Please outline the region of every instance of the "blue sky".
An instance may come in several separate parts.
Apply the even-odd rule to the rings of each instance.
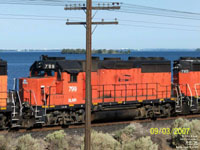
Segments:
[[[93,48],[97,49],[100,48],[111,48],[115,49],[126,48],[138,49],[147,48],[196,48],[200,47],[200,20],[191,20],[152,16],[108,11],[98,11],[95,21],[100,20],[100,18],[111,21],[117,17],[119,21],[119,25],[110,25],[98,26],[93,35]],[[6,16],[1,14],[22,14],[26,15],[57,16],[65,18],[71,18],[78,21],[84,21],[85,15],[83,11],[65,11],[63,6],[43,6],[21,5],[14,5],[0,4],[0,45],[0,49],[40,49],[47,48],[45,49],[58,48],[85,48],[85,28],[82,26],[69,26],[65,25],[65,20],[54,21],[9,19],[1,19],[4,18],[13,18],[13,16]],[[120,1],[120,2],[139,5],[170,9],[200,13],[199,7],[200,5],[200,0],[128,0]],[[198,27],[175,26],[141,23],[125,22],[119,20],[125,20],[142,21],[164,23],[180,24],[196,26]],[[139,27],[140,26],[144,26],[163,27],[180,29],[195,30],[195,31],[176,30],[172,29],[149,28]],[[125,26],[120,24],[126,24],[137,25],[135,26]],[[75,18],[73,17],[79,17],[84,19]]]

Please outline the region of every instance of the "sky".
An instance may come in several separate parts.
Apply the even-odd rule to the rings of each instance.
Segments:
[[[85,21],[85,13],[82,11],[69,11],[64,10],[64,6],[52,6],[8,4],[2,4],[1,2],[13,2],[10,0],[0,0],[0,49],[51,49],[74,48],[85,48],[86,40],[86,31],[84,26],[78,25],[66,25],[66,20],[73,21]],[[123,48],[136,49],[156,48],[177,49],[191,49],[200,47],[200,20],[185,19],[156,16],[128,13],[113,11],[98,11],[93,20],[96,21],[101,21],[102,18],[106,21],[114,21],[115,17],[119,20],[119,25],[99,25],[94,32],[92,45],[93,49],[99,49],[103,48],[110,49],[119,49]],[[171,9],[180,11],[200,13],[200,0],[125,0],[121,0],[123,9],[124,4],[130,5],[130,4],[146,6],[167,9]],[[14,15],[55,16],[54,18],[48,17],[55,20],[41,20],[19,19],[24,17],[20,16],[12,16]],[[153,24],[150,22],[155,22],[160,24]],[[106,0],[106,2],[113,2],[110,0]],[[28,18],[37,18],[28,16]],[[12,14],[11,16],[4,14]],[[170,24],[177,24],[175,25],[168,25]],[[13,0],[13,1],[17,2],[17,0]],[[12,19],[17,17],[18,19]]]

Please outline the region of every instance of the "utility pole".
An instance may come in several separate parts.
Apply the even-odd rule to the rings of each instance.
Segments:
[[[66,5],[65,10],[83,10],[86,14],[86,22],[66,22],[67,25],[84,25],[86,28],[86,81],[85,83],[86,87],[86,91],[85,96],[86,94],[85,109],[85,113],[86,117],[85,122],[85,150],[91,150],[91,112],[92,96],[91,77],[91,73],[92,53],[92,34],[94,31],[92,31],[92,25],[99,25],[118,24],[118,22],[116,21],[112,22],[103,22],[105,21],[97,22],[92,22],[92,10],[103,10],[120,9],[119,3],[102,3],[98,3],[98,6],[92,6],[92,0],[87,0],[87,4],[74,4]],[[95,26],[95,28],[94,30],[97,28]]]

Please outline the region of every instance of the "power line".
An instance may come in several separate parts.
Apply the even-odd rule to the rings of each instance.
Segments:
[[[66,17],[62,16],[55,16],[41,15],[33,15],[19,14],[0,14],[0,16],[15,16],[28,17],[41,17],[54,18],[59,18],[66,19]],[[74,18],[78,18],[81,19],[79,18],[83,19],[80,17],[72,17]]]
[[[14,18],[10,17],[11,18],[8,17],[6,18],[0,18],[2,20],[32,20],[45,21],[62,21],[63,23],[64,19],[53,19],[43,18],[39,19],[41,18],[16,18],[12,17]],[[76,21],[75,19],[74,21]]]
[[[28,3],[20,2],[22,3],[18,2],[14,3],[16,2],[0,2],[0,4],[4,4],[8,5],[6,4],[13,5],[31,5],[36,6],[34,5],[45,6],[62,6],[63,8],[64,4],[63,5],[59,4],[49,4],[35,3]]]
[[[51,18],[51,20],[60,20],[75,19],[86,19],[83,17],[69,17],[71,18],[67,17],[67,18],[63,16],[57,16],[41,15],[34,15],[18,14],[0,14],[0,16],[10,16],[25,17],[34,17],[45,18],[45,21],[47,17],[50,20],[49,18]],[[166,23],[152,22],[145,21],[139,20],[131,20],[117,19],[120,21],[130,22],[141,23],[146,23],[165,25],[178,26],[193,27],[200,27],[200,26],[189,25],[181,24]],[[103,19],[101,18],[95,18],[98,19]],[[106,20],[110,20],[112,19],[108,19]],[[27,19],[29,18],[24,18]],[[38,19],[41,20],[43,19]],[[22,17],[21,19],[23,19]]]
[[[39,1],[35,0],[36,1],[32,0],[26,0],[26,2],[23,0],[24,1],[16,0],[12,0],[10,1],[9,1],[5,2],[7,1],[1,2],[0,3],[0,4],[4,4],[15,5],[34,5],[49,6],[65,6],[67,2],[68,3],[84,3],[85,5],[85,1],[73,1],[69,0],[68,2],[68,0],[64,1],[60,1],[52,0],[51,2],[49,1],[37,0]],[[99,3],[98,1],[94,1],[93,3]]]
[[[200,16],[200,13],[191,12],[183,11],[174,10],[170,9],[166,9],[154,7],[145,6],[132,4],[127,3],[123,3],[122,8],[125,8],[124,11],[129,11],[127,12],[134,11],[133,13],[143,14],[145,10],[146,11],[148,11],[145,13],[154,13],[151,11],[159,11],[159,13],[175,13],[172,15],[178,15],[176,14],[183,15],[194,15],[189,17]],[[0,2],[0,4],[12,4],[29,5],[38,5],[55,6],[62,6],[66,4],[67,3],[74,3],[74,2],[78,4],[85,3],[85,1],[81,1],[63,0],[53,0],[49,1],[45,0],[6,0],[8,1]],[[167,17],[173,17],[173,16],[168,14]],[[99,3],[98,1],[94,1],[93,3]],[[183,17],[179,17],[179,18],[183,18],[186,16],[181,16]],[[140,12],[135,12],[135,11],[139,11]],[[161,16],[165,16],[163,15],[158,15]],[[105,1],[104,3],[106,3]],[[121,10],[120,12],[122,12]]]
[[[195,27],[199,28],[200,26],[200,25],[198,26],[191,25],[181,24],[167,23],[166,23],[162,22],[164,23],[160,22],[162,23],[156,22],[147,21],[137,20],[124,20],[118,19],[121,23],[121,21],[130,22],[141,23],[145,23],[150,24],[148,23],[153,24],[167,25],[173,26],[177,26],[190,27]]]
[[[30,18],[25,17],[27,18],[11,17],[5,17],[7,18],[3,17],[5,18],[0,18],[2,20],[28,20],[43,21],[64,21],[67,19],[58,19],[42,18],[34,18],[28,17]],[[179,26],[188,27],[200,27],[198,26],[183,25],[177,24],[169,24],[161,23],[153,22],[141,21],[127,20],[123,20],[119,19],[119,21],[135,22],[136,23],[143,23],[150,24],[148,23],[156,24],[171,25]],[[178,30],[193,31],[200,31],[200,30],[186,29],[171,28],[167,27],[162,27],[158,26],[160,27],[150,26],[139,25],[125,24],[119,24],[121,25],[125,25],[139,27],[141,26],[142,27],[156,28],[163,29],[169,29]],[[77,21],[79,20],[72,19],[70,20]]]
[[[131,11],[127,10],[123,11],[124,10],[119,10],[115,11],[117,10],[113,10],[111,11],[126,13],[140,14],[144,15],[157,16],[174,18],[183,19],[196,20],[200,20],[200,18],[192,18],[188,17],[176,16],[171,15],[159,14],[150,13],[144,12],[140,12],[132,10]]]
[[[196,15],[200,15],[200,13],[191,12],[185,11],[181,11],[169,9],[166,9],[154,7],[145,6],[139,5],[129,4],[125,3],[122,5],[125,5],[125,7],[132,8],[138,8],[142,9],[151,10],[163,11],[167,12],[180,13],[185,14]]]
[[[16,14],[0,14],[0,16],[15,16],[15,19],[14,17],[0,18],[1,19],[7,19],[24,20],[29,20],[54,21],[60,21],[67,20],[66,18],[62,16],[58,16],[34,15]],[[180,24],[166,23],[152,22],[137,20],[127,20],[119,19],[120,21],[129,22],[139,23],[150,24],[168,25],[173,26],[192,27],[200,27],[198,26],[188,25]],[[186,12],[173,10],[163,9],[152,7],[138,5],[128,4],[123,4],[127,7],[132,8],[136,7],[139,8],[143,8],[153,10],[155,9],[167,11],[186,13],[190,13],[194,14],[195,13],[190,12]],[[144,27],[155,28],[170,29],[179,30],[183,30],[192,31],[189,29],[180,29],[176,28],[160,27],[149,26],[141,25],[124,24],[122,24],[125,25],[139,27],[139,26]],[[124,11],[119,11],[122,12],[129,13],[133,13],[158,16],[163,16],[163,14],[156,14],[141,12],[130,10],[126,10]],[[200,20],[200,18],[191,18],[181,17],[182,19],[189,19],[196,20]],[[70,20],[74,20],[74,18],[79,19],[86,19],[82,17],[70,17]],[[53,0],[50,2],[64,2],[61,0]],[[167,14],[167,17],[180,18],[180,17],[181,16],[168,16]],[[35,0],[34,2],[42,1],[47,2],[44,0]],[[26,0],[32,2],[34,1],[32,0]],[[196,15],[200,15],[200,14],[196,13],[195,14]],[[73,1],[66,1],[69,2],[75,2]],[[191,30],[194,31],[200,31],[198,30]],[[38,18],[32,18],[34,17],[40,17]],[[13,2],[17,2],[18,1],[16,0]],[[19,3],[21,1],[19,0],[18,0]],[[22,17],[26,17],[27,18],[22,18]],[[102,19],[100,18],[95,18],[98,19]],[[79,1],[82,2],[84,1]],[[77,2],[79,2],[78,0]],[[97,1],[96,3],[98,3]],[[166,15],[165,16],[166,18]]]
[[[167,17],[176,18],[185,19],[200,20],[200,13],[191,12],[183,11],[174,10],[170,9],[166,9],[153,7],[137,5],[131,4],[126,4],[126,2],[122,8],[123,9],[117,12],[121,12],[130,13],[146,15],[158,16]]]
[[[127,9],[123,9],[123,11],[127,11],[131,12],[129,11],[136,12],[141,12],[154,14],[165,15],[171,16],[184,17],[190,17],[191,18],[200,17],[200,15],[194,15],[188,14],[176,13],[164,11],[165,12],[156,10],[141,9],[133,9],[127,8],[129,9],[125,8]]]
[[[173,28],[164,27],[150,26],[140,25],[126,24],[121,24],[121,23],[118,25],[127,26],[137,27],[144,28],[149,28],[162,29],[166,29],[175,30],[188,31],[200,31],[200,30],[187,29]]]
[[[182,11],[167,9],[152,7],[139,5],[124,3],[123,6],[126,9],[123,9],[116,12],[129,13],[131,13],[145,15],[149,15],[163,17],[177,18],[181,19],[200,20],[200,18],[194,18],[196,17],[200,17],[200,13],[198,13]],[[78,4],[85,3],[85,1],[74,1],[66,0],[68,1],[62,0],[53,0],[49,1],[43,0],[26,0],[26,2],[25,2],[21,0],[9,0],[6,2],[0,2],[0,4],[11,4],[30,5],[34,5],[53,6],[63,6],[67,3],[72,3],[76,2]],[[92,3],[94,3],[98,4],[100,2],[96,1]],[[106,3],[105,1],[104,3]],[[191,16],[188,16],[189,15]]]

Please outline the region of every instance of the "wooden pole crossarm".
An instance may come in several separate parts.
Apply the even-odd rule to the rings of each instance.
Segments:
[[[109,25],[118,24],[118,22],[116,21],[112,22],[92,22],[92,25],[108,25],[111,24]],[[66,22],[66,25],[86,25],[86,22]]]
[[[107,10],[116,9],[120,9],[120,6],[110,6],[112,7],[108,6],[104,6],[100,7],[92,7],[92,10]],[[68,10],[85,10],[88,8],[84,7],[66,7],[63,9]]]

